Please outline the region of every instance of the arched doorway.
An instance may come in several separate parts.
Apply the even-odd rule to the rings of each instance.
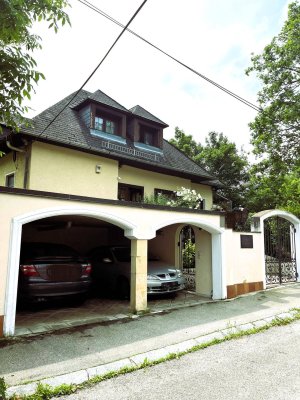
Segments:
[[[294,224],[286,219],[277,215],[265,219],[264,224],[265,271],[266,275],[266,285],[268,286],[276,284],[282,284],[290,282],[296,282],[298,277],[296,261],[296,239],[295,235],[296,231]]]
[[[196,258],[195,257],[195,234],[193,228],[189,225],[185,225],[181,230],[179,236],[179,254],[180,266],[186,278],[187,284],[187,290],[194,291],[196,290],[195,275]]]
[[[126,220],[117,214],[113,214],[100,210],[96,210],[92,208],[65,206],[67,207],[53,207],[46,209],[40,209],[32,211],[22,215],[13,217],[11,224],[12,224],[8,264],[8,276],[5,297],[5,309],[3,329],[3,335],[8,336],[13,335],[15,330],[15,323],[18,282],[19,268],[20,252],[22,239],[23,227],[27,227],[33,223],[41,221],[39,227],[44,233],[52,230],[50,223],[52,218],[56,225],[62,223],[63,228],[68,229],[78,223],[78,218],[82,218],[98,220],[115,226],[121,228],[126,236],[126,233],[130,237],[135,237],[133,232],[135,225],[131,222]],[[66,217],[66,220],[60,220],[59,217]],[[66,241],[67,236],[63,237]],[[80,240],[83,240],[81,236]]]

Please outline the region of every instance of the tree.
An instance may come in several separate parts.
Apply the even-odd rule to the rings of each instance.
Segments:
[[[272,164],[276,164],[287,171],[292,170],[295,165],[299,165],[300,143],[299,137],[300,123],[300,42],[299,38],[300,26],[300,6],[296,0],[289,5],[288,18],[278,36],[274,37],[270,44],[266,46],[262,54],[253,56],[252,59],[252,66],[245,72],[248,74],[255,71],[258,77],[262,82],[263,86],[258,95],[258,99],[261,109],[254,121],[250,125],[255,153],[269,158]]]
[[[260,162],[252,167],[249,189],[249,206],[257,211],[272,208],[283,208],[299,216],[300,176],[300,141],[299,137],[300,123],[300,42],[299,38],[300,26],[300,6],[297,0],[289,4],[288,18],[278,36],[274,37],[270,44],[266,46],[262,54],[252,56],[252,65],[245,73],[255,72],[263,85],[258,95],[258,99],[261,109],[254,121],[250,125],[255,154],[260,156]]]
[[[280,190],[279,190],[283,183],[284,178],[284,174],[279,174],[276,177],[275,174],[272,163],[266,159],[257,164],[252,165],[249,171],[249,176],[250,178],[247,187],[246,207],[250,210],[254,212],[258,212],[262,210],[269,209],[273,209],[277,208],[280,202]]]
[[[195,161],[205,166],[207,170],[218,178],[224,186],[219,191],[219,195],[231,200],[234,207],[240,205],[244,205],[244,201],[245,184],[248,179],[248,175],[247,171],[248,165],[247,154],[242,149],[239,153],[235,143],[229,141],[227,137],[222,133],[210,132],[205,140],[205,144],[199,153],[195,158]]]
[[[190,158],[193,159],[198,155],[201,149],[201,145],[196,143],[197,142],[193,139],[192,135],[186,135],[183,130],[182,130],[177,127],[175,129],[175,137],[170,139],[169,142],[179,149],[180,150],[186,155]]]
[[[290,212],[300,218],[300,204],[299,200],[300,196],[300,167],[295,167],[291,173],[287,174],[283,177],[283,182],[279,190],[279,196],[278,207],[286,210]]]
[[[175,128],[175,139],[169,140],[173,144],[199,165],[204,168],[221,181],[223,188],[218,190],[219,199],[222,199],[222,196],[232,201],[234,207],[244,204],[244,199],[245,183],[248,179],[247,170],[248,166],[247,155],[241,150],[240,154],[234,143],[230,142],[227,137],[220,133],[214,132],[210,132],[205,140],[205,145],[203,146],[195,141],[191,135],[186,135],[183,130]]]
[[[44,20],[49,21],[49,28],[53,28],[57,32],[59,23],[63,24],[70,23],[69,18],[64,9],[68,4],[68,0],[0,0],[0,111],[0,123],[7,125],[18,131],[20,124],[27,122],[23,115],[28,109],[23,103],[24,98],[30,99],[30,93],[34,90],[34,86],[44,75],[35,69],[36,63],[32,56],[32,52],[37,49],[41,48],[41,38],[31,32],[34,22]]]

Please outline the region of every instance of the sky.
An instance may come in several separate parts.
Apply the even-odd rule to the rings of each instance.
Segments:
[[[245,71],[251,64],[251,53],[260,54],[273,37],[278,34],[287,16],[288,0],[148,0],[129,28],[207,77],[257,105],[257,93],[261,86],[254,73],[247,77]],[[210,131],[221,132],[240,148],[251,151],[249,124],[255,118],[256,112],[171,60],[126,31],[112,51],[84,89],[93,92],[100,89],[126,108],[130,108],[138,104],[169,125],[164,131],[165,140],[173,137],[176,125],[202,145]],[[70,0],[71,7],[66,10],[70,16],[72,27],[65,25],[55,34],[44,22],[36,23],[32,30],[42,37],[42,50],[36,51],[33,55],[38,64],[37,68],[46,76],[46,81],[40,81],[29,103],[31,110],[27,116],[31,118],[76,90],[80,87],[103,57],[121,31],[119,27],[82,4],[77,0]],[[125,25],[143,0],[88,0],[94,5]]]

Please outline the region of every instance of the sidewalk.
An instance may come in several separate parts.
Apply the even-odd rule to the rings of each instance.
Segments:
[[[13,341],[0,340],[0,376],[4,378],[9,387],[7,393],[29,394],[34,392],[38,381],[49,384],[54,387],[62,384],[81,383],[97,375],[101,375],[110,371],[115,371],[123,367],[141,364],[146,358],[150,361],[165,357],[169,354],[184,351],[200,343],[204,343],[215,338],[223,337],[229,329],[245,329],[266,324],[279,315],[283,316],[293,308],[300,308],[300,283],[249,294],[232,300],[203,303],[180,307],[176,309],[160,311],[142,316],[137,316],[122,318],[98,324],[70,328],[50,333],[20,337]]]

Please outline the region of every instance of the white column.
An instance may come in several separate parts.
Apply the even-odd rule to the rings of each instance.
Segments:
[[[131,283],[130,304],[131,310],[136,313],[136,312],[145,311],[147,310],[147,251],[148,241],[140,239],[131,239]]]
[[[221,233],[212,233],[212,272],[213,294],[213,300],[221,299],[225,299],[227,297],[226,278],[225,252],[223,234]]]
[[[18,279],[19,269],[19,264],[20,252],[22,229],[22,224],[18,222],[13,221],[11,225],[11,229],[9,237],[8,256],[8,265],[6,285],[5,298],[5,308],[4,323],[3,332],[4,336],[9,336],[14,335],[15,329],[16,306],[17,298]]]

